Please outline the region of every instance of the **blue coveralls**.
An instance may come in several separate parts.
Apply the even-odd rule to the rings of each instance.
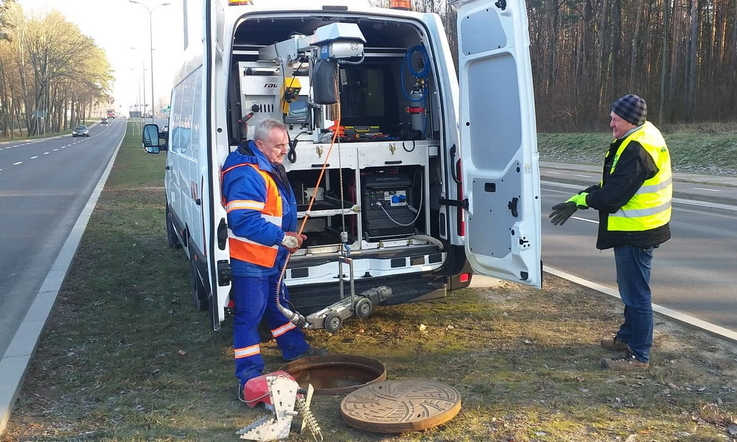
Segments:
[[[289,253],[284,247],[279,246],[276,262],[272,267],[266,267],[243,260],[231,258],[233,274],[233,286],[232,297],[234,302],[233,341],[235,356],[235,375],[243,385],[246,381],[263,373],[264,363],[260,350],[259,322],[264,318],[285,359],[292,359],[308,351],[310,347],[302,331],[288,320],[277,308],[276,301],[278,280]],[[256,164],[260,170],[267,171],[278,188],[282,203],[282,218],[281,227],[266,220],[257,208],[242,207],[228,211],[229,234],[267,246],[280,245],[285,232],[297,230],[297,209],[296,200],[283,170],[270,164],[252,141],[229,155],[223,166],[223,196],[226,203],[233,201],[254,202],[254,206],[265,203],[267,196],[265,178],[248,164]],[[286,285],[282,282],[279,292],[280,301],[284,306],[288,297]]]

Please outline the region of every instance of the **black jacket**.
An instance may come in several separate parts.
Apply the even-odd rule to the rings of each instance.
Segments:
[[[622,143],[627,137],[615,141],[611,144],[604,163],[602,178],[602,185],[595,185],[583,190],[589,193],[586,200],[588,206],[599,211],[599,220],[598,235],[596,247],[601,250],[618,246],[630,245],[645,248],[657,246],[671,238],[669,223],[653,229],[638,232],[626,231],[608,231],[608,215],[617,211],[631,199],[646,180],[652,178],[659,171],[652,158],[639,142],[634,140],[629,143],[622,153],[617,163],[614,173],[610,173],[615,154]]]

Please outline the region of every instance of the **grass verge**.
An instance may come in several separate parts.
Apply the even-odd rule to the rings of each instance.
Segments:
[[[619,301],[546,274],[546,286],[542,291],[507,283],[495,288],[461,290],[437,301],[376,308],[367,320],[349,319],[338,333],[308,332],[313,345],[325,347],[335,354],[357,354],[378,358],[388,366],[388,379],[430,378],[457,388],[464,399],[461,413],[445,425],[419,433],[380,435],[352,429],[343,423],[339,410],[341,397],[317,396],[312,407],[327,441],[721,441],[734,439],[737,404],[737,348],[727,343],[657,317],[653,362],[647,372],[621,373],[602,370],[598,362],[604,354],[597,340],[615,329],[622,315]],[[236,430],[257,420],[262,413],[236,401],[229,321],[221,333],[210,332],[207,314],[193,310],[190,303],[188,268],[183,252],[167,247],[164,220],[164,197],[162,182],[165,155],[143,155],[136,135],[129,130],[44,333],[13,415],[0,441],[237,441]],[[275,370],[283,364],[273,343],[263,347],[268,369]],[[292,433],[288,441],[312,440]]]
[[[671,153],[673,170],[676,172],[698,174],[732,176],[737,175],[737,133],[715,133],[687,131],[681,129],[677,132],[662,132]],[[538,133],[538,147],[542,161],[593,165],[600,166],[611,141],[611,136],[606,130],[599,134],[589,133]]]

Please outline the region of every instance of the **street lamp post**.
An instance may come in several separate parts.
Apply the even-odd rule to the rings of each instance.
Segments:
[[[150,8],[145,4],[135,0],[129,0],[129,2],[143,6],[149,14],[149,21],[150,53],[150,64],[151,86],[151,109],[152,107],[151,118],[152,122],[154,122],[154,112],[155,106],[154,102],[155,98],[154,89],[154,79],[153,56],[153,51],[152,14],[155,9],[160,6],[166,6],[171,4],[167,2],[158,4]]]

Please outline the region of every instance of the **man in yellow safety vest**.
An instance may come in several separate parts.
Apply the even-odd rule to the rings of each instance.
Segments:
[[[635,94],[628,94],[615,101],[611,109],[610,127],[614,138],[605,158],[601,182],[585,189],[562,203],[553,206],[550,218],[553,225],[562,225],[576,210],[591,207],[599,211],[597,249],[614,248],[618,288],[624,307],[624,320],[615,336],[601,340],[601,346],[608,350],[623,351],[620,356],[601,359],[602,367],[615,370],[648,369],[653,332],[652,296],[649,280],[654,249],[671,237],[669,223],[671,215],[672,184],[671,161],[667,146],[659,130],[646,120],[647,108],[645,100]]]

